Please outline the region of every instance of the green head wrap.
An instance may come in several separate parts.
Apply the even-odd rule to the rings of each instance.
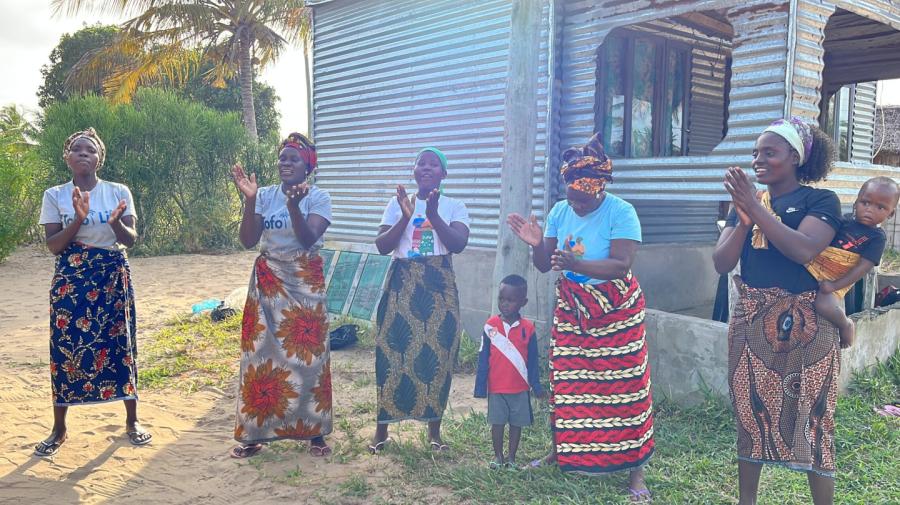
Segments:
[[[444,173],[446,176],[447,172],[448,163],[446,157],[442,151],[435,147],[426,147],[419,151],[416,157],[416,164],[420,157],[426,152],[430,152],[434,154],[438,157]]]

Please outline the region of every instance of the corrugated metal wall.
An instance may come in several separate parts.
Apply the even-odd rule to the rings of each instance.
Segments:
[[[872,164],[874,136],[876,93],[877,83],[872,81],[867,83],[858,83],[856,86],[853,111],[853,125],[851,139],[851,162],[862,164]]]
[[[319,184],[332,193],[335,210],[330,236],[363,242],[372,240],[383,208],[398,183],[410,184],[413,156],[421,146],[433,144],[445,149],[452,163],[445,193],[466,200],[474,219],[471,244],[492,248],[498,227],[499,169],[502,157],[504,92],[506,87],[510,0],[461,1],[443,0],[330,0],[316,4],[314,47],[314,134],[321,153]],[[724,12],[735,31],[727,136],[718,146],[711,126],[721,122],[724,108],[718,101],[724,78],[718,48],[704,47],[694,51],[691,115],[691,156],[615,161],[616,181],[610,190],[636,204],[649,242],[714,241],[719,201],[729,200],[721,185],[723,169],[736,163],[749,168],[750,154],[759,131],[787,111],[812,118],[817,116],[821,70],[821,31],[835,4],[811,0],[797,0],[798,9],[791,15],[788,0],[717,0],[599,3],[593,0],[556,0],[557,10],[553,127],[547,124],[547,50],[542,51],[538,104],[538,136],[532,173],[535,183],[533,203],[536,213],[543,211],[546,186],[556,187],[556,160],[561,149],[584,142],[593,133],[597,46],[613,28],[643,23],[660,25],[660,20],[689,12],[715,9]],[[885,21],[900,26],[900,9],[885,0],[836,2],[841,8],[885,15]],[[842,164],[830,183],[844,197],[843,184],[856,184],[866,171]],[[869,146],[855,146],[854,159],[861,160]],[[544,25],[542,39],[546,45],[548,27]],[[793,16],[795,30],[787,34]],[[796,40],[796,51],[787,49]]]
[[[900,9],[895,2],[880,0],[857,0],[830,2],[818,0],[798,0],[797,19],[797,41],[793,71],[793,90],[790,107],[791,114],[807,117],[812,120],[818,118],[821,95],[821,80],[824,67],[824,50],[823,46],[825,26],[837,7],[900,29]],[[854,111],[854,125],[852,141],[851,163],[837,163],[833,172],[822,186],[835,190],[846,207],[854,200],[859,188],[866,179],[877,176],[900,178],[900,168],[871,165],[874,131],[874,106],[876,99],[876,83],[859,83],[857,87],[857,102]]]
[[[723,168],[741,162],[748,167],[753,143],[760,130],[784,113],[784,82],[787,41],[772,34],[785,34],[788,20],[786,8],[767,2],[744,2],[712,1],[650,3],[621,2],[611,5],[585,0],[566,0],[564,4],[564,26],[561,44],[559,119],[560,147],[577,144],[590,137],[594,127],[595,72],[597,48],[612,29],[653,22],[693,11],[732,8],[727,14],[735,31],[733,57],[728,137],[720,144],[713,133],[703,135],[701,144],[693,146],[691,156],[682,157],[614,160],[616,181],[609,190],[635,204],[642,222],[646,242],[681,242],[714,241],[717,236],[718,201],[729,199],[722,188]],[[720,52],[714,44],[708,44],[693,56],[698,60],[692,85],[692,107],[700,107],[702,122],[693,123],[696,109],[691,110],[691,135],[695,137],[695,124],[709,133],[711,125],[718,124],[720,134],[724,111],[724,61],[717,61]],[[718,147],[708,157],[703,155],[717,143]],[[709,80],[698,78],[711,71]]]
[[[434,145],[446,152],[450,166],[444,194],[464,200],[472,218],[470,245],[492,247],[496,241],[499,207],[499,177],[504,135],[504,98],[506,89],[511,7],[510,0],[429,0],[337,0],[317,5],[314,10],[314,135],[320,155],[318,184],[332,195],[334,217],[328,236],[353,241],[369,241],[375,236],[382,211],[400,183],[412,186],[412,169],[415,153],[423,146]],[[544,208],[547,92],[547,49],[545,41],[540,63],[538,135],[533,169],[535,210],[541,214]]]

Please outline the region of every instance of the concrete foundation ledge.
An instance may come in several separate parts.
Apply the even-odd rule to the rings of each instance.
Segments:
[[[653,392],[657,399],[665,397],[684,405],[700,403],[709,392],[728,398],[728,324],[677,314],[647,309],[645,318]],[[900,347],[900,303],[890,307],[871,309],[852,316],[856,324],[856,341],[850,349],[842,351],[841,372],[838,383],[840,392],[845,392],[854,373],[885,361]]]
[[[851,380],[854,372],[861,371],[880,362],[884,362],[900,348],[900,303],[887,307],[870,309],[851,316],[856,325],[856,337],[854,345],[842,352],[841,372],[839,382],[840,391],[845,391]]]
[[[658,399],[665,397],[682,404],[696,404],[703,400],[707,391],[727,397],[728,393],[727,373],[728,353],[727,337],[728,325],[724,323],[651,309],[646,309],[645,324],[650,363],[653,395]]]

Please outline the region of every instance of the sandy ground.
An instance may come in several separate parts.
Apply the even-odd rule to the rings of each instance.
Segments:
[[[333,353],[336,415],[335,432],[328,440],[335,448],[335,456],[327,459],[309,457],[304,446],[282,441],[256,458],[240,461],[229,458],[235,401],[233,383],[221,391],[210,387],[189,395],[177,389],[140,390],[139,417],[155,437],[149,446],[131,447],[124,433],[124,409],[120,402],[71,408],[68,417],[68,440],[52,460],[32,457],[33,446],[48,435],[52,422],[48,362],[48,291],[54,257],[38,248],[21,248],[0,266],[0,487],[0,503],[20,504],[57,503],[164,503],[168,504],[305,502],[310,503],[368,503],[376,497],[382,501],[402,503],[447,503],[447,491],[405,485],[391,457],[369,457],[363,449],[374,428],[374,354],[368,350],[337,351]],[[222,255],[186,255],[131,259],[137,303],[139,344],[173,316],[188,313],[192,304],[207,298],[221,298],[247,283],[254,252]],[[483,408],[483,403],[471,398],[473,376],[459,376],[454,381],[450,408],[454,416]],[[405,423],[394,436],[416,440],[421,426]],[[347,496],[348,484],[364,482],[368,497]]]

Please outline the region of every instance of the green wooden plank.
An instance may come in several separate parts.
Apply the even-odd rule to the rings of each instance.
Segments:
[[[323,259],[323,274],[327,279],[331,265],[332,260],[334,259],[335,254],[335,250],[325,249],[321,249],[317,252]]]
[[[338,257],[336,264],[327,289],[327,311],[334,314],[342,314],[352,288],[354,279],[362,258],[362,254],[357,252],[342,251]]]
[[[349,311],[350,316],[363,320],[370,320],[380,299],[384,282],[391,260],[391,256],[386,256],[370,254],[367,258],[355,290]]]

